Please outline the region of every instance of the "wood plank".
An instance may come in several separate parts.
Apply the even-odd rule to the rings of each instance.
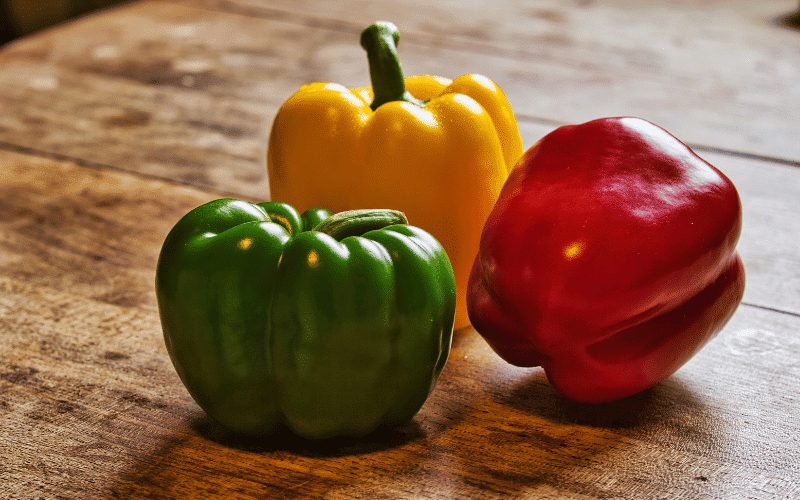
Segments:
[[[0,142],[66,159],[70,158],[166,178],[223,192],[236,185],[237,191],[264,198],[269,196],[265,162],[266,136],[276,107],[255,99],[234,98],[213,91],[212,84],[218,87],[226,82],[224,73],[212,74],[202,67],[202,57],[194,58],[191,38],[183,36],[177,23],[183,9],[161,8],[162,19],[151,20],[134,4],[120,8],[119,22],[104,23],[105,18],[118,19],[105,13],[77,21],[75,25],[69,24],[13,44],[0,53],[0,101],[5,111],[0,119]],[[196,15],[193,20],[201,22],[205,14],[219,21],[220,14],[191,9]],[[174,36],[178,39],[177,45],[183,54],[172,53],[170,41]],[[50,33],[59,38],[64,42],[52,43]],[[141,30],[153,36],[140,39]]]
[[[781,165],[732,156],[699,152],[701,156],[725,173],[737,186],[743,205],[743,229],[738,248],[745,264],[747,279],[744,302],[800,315],[800,255],[797,251],[797,243],[800,239],[800,206],[797,202],[800,198],[800,168]]]
[[[0,261],[3,276],[34,286],[52,287],[105,303],[126,307],[154,307],[153,274],[161,244],[171,226],[187,211],[218,196],[206,193],[202,198],[197,193],[159,182],[78,165],[70,162],[55,162],[51,160],[0,151],[0,168],[2,172],[0,187],[0,211],[4,215],[0,224]]]
[[[796,2],[679,2],[618,0],[566,3],[544,0],[535,4],[467,2],[428,5],[424,2],[343,2],[227,0],[148,0],[66,25],[0,50],[0,326],[0,496],[14,498],[504,498],[508,497],[773,499],[800,497],[800,416],[797,411],[800,346],[800,258],[794,248],[800,230],[796,130],[797,87],[797,35],[773,25],[774,10],[796,8]],[[306,443],[283,435],[259,444],[232,437],[202,413],[179,382],[163,346],[153,287],[157,251],[170,228],[188,209],[227,193],[259,201],[269,196],[262,156],[270,122],[278,105],[303,82],[326,79],[354,86],[365,83],[364,55],[352,39],[375,14],[411,26],[400,48],[409,68],[451,75],[481,67],[504,87],[518,112],[526,146],[563,121],[582,121],[605,109],[636,109],[688,142],[706,145],[697,151],[732,178],[742,194],[745,223],[740,247],[749,276],[745,301],[723,332],[679,372],[651,390],[611,405],[580,405],[560,399],[539,369],[517,369],[502,362],[471,328],[457,333],[451,358],[431,399],[408,426],[358,442]],[[752,155],[774,156],[787,162],[759,160]]]
[[[497,359],[471,330],[461,334],[435,394],[411,424],[397,431],[360,442],[327,443],[325,447],[284,437],[268,443],[245,443],[225,433],[199,411],[180,385],[161,346],[156,314],[103,304],[55,290],[2,278],[3,337],[0,453],[10,458],[2,478],[23,498],[35,495],[125,498],[160,497],[280,498],[284,497],[325,498],[499,498],[511,494],[566,494],[576,498],[645,497],[772,498],[797,492],[800,458],[793,436],[800,422],[791,408],[798,374],[793,362],[800,350],[793,337],[783,333],[798,328],[797,318],[743,308],[725,333],[675,376],[650,391],[620,403],[591,407],[569,403],[554,394],[539,371],[514,369]],[[74,323],[41,313],[42,308],[57,309],[64,318],[82,318]]]
[[[161,244],[171,225],[186,211],[216,196],[134,176],[9,152],[0,152],[0,211],[4,215],[0,221],[0,385],[0,454],[9,460],[0,471],[0,495],[13,494],[15,498],[98,498],[108,486],[108,480],[161,445],[161,437],[184,421],[189,398],[173,370],[163,345],[154,294],[154,270]]]
[[[0,454],[9,460],[0,470],[0,485],[11,485],[18,497],[173,497],[272,498],[279,497],[500,498],[509,495],[569,495],[575,498],[690,497],[763,499],[800,494],[800,450],[796,437],[800,416],[793,409],[797,391],[800,317],[743,305],[720,336],[670,379],[651,390],[618,403],[597,406],[569,403],[555,394],[539,369],[517,369],[499,360],[473,330],[458,331],[451,357],[434,394],[409,426],[359,442],[309,443],[282,436],[265,443],[247,443],[229,435],[203,415],[182,387],[164,350],[152,289],[154,266],[160,244],[172,224],[188,209],[211,198],[212,194],[134,175],[4,152],[0,157],[0,196],[6,216],[0,224],[0,332]]]
[[[263,4],[187,0],[181,3],[142,1],[76,21],[15,43],[0,52],[0,101],[5,112],[0,117],[0,141],[23,148],[169,178],[208,189],[265,198],[269,196],[264,157],[271,122],[279,105],[304,82],[333,80],[353,87],[368,83],[365,58],[357,42],[358,29],[375,13],[366,7],[349,22],[320,15],[321,4],[304,3],[310,14],[297,14],[286,5],[264,10]],[[621,0],[616,4],[583,8],[543,4],[566,22],[551,22],[535,16],[521,16],[510,34],[484,29],[486,40],[466,29],[448,31],[462,14],[466,23],[475,22],[476,3],[450,9],[420,6],[405,18],[411,26],[400,49],[409,73],[433,72],[451,76],[475,70],[489,75],[504,87],[525,128],[551,129],[554,123],[581,121],[605,115],[629,114],[642,116],[670,130],[684,141],[798,161],[798,144],[794,137],[796,114],[785,112],[800,103],[795,86],[800,64],[793,56],[800,39],[765,21],[767,9],[782,10],[782,2],[734,3],[742,12],[723,2],[673,12],[655,1],[636,9]],[[659,52],[658,45],[640,50],[614,43],[639,43],[644,36],[625,33],[633,12],[644,19],[667,17],[665,33],[654,29],[652,39],[677,53]],[[705,77],[743,67],[716,54],[746,54],[768,66],[765,75],[748,71],[735,77],[721,73],[719,86]],[[699,47],[678,35],[683,28],[692,36],[715,15],[733,24],[720,23],[719,41],[707,33]],[[602,44],[585,25],[597,16],[608,21],[609,32],[626,35]],[[657,67],[627,63],[638,51],[663,63]],[[560,44],[544,42],[558,34],[584,38]],[[731,33],[747,26],[748,35],[734,46]],[[527,29],[544,39],[534,44],[522,34]],[[596,63],[575,64],[597,49]],[[770,50],[776,53],[773,62],[763,62]],[[524,135],[528,147],[534,140]]]
[[[795,83],[800,77],[800,61],[796,56],[800,43],[797,32],[781,23],[781,18],[798,9],[795,0],[772,0],[753,2],[746,0],[704,2],[664,0],[643,2],[632,0],[562,2],[555,0],[528,2],[474,0],[459,2],[345,0],[333,3],[310,0],[277,0],[266,4],[258,0],[180,0],[181,5],[196,5],[231,13],[301,25],[306,33],[314,33],[322,27],[355,36],[370,23],[381,18],[396,23],[404,34],[400,53],[410,74],[433,73],[451,77],[468,72],[481,72],[493,78],[507,93],[510,101],[522,120],[544,118],[564,123],[577,123],[604,116],[635,115],[657,123],[693,143],[800,161],[800,147],[789,131],[800,130],[800,117],[788,110],[798,109],[800,94]],[[331,46],[319,46],[314,54],[304,54],[303,61],[313,61],[317,73],[308,76],[353,85],[363,83],[363,65],[359,53],[341,45],[338,39]],[[326,59],[336,63],[319,64]]]

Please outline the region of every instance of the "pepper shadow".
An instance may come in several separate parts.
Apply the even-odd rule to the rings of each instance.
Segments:
[[[404,446],[416,440],[425,439],[425,433],[417,421],[413,420],[399,427],[393,428],[381,428],[363,437],[339,437],[317,440],[306,439],[293,434],[287,427],[281,427],[268,436],[260,437],[243,436],[227,429],[205,414],[195,418],[189,422],[189,427],[203,438],[229,448],[256,453],[267,453],[281,451],[309,457],[335,457],[354,456],[382,451]]]
[[[549,383],[543,371],[539,369],[522,379],[503,399],[503,403],[524,412],[536,415],[558,425],[576,425],[609,430],[628,439],[634,439],[704,455],[708,454],[709,450],[720,449],[724,437],[719,435],[719,426],[705,403],[683,383],[679,373],[671,376],[647,390],[617,401],[605,403],[579,403],[561,396]]]
[[[378,488],[392,497],[403,498],[402,489],[409,484],[415,484],[428,474],[431,463],[447,462],[446,447],[440,445],[441,436],[452,425],[457,425],[469,414],[468,395],[453,379],[470,376],[473,372],[463,373],[458,363],[447,362],[437,386],[420,411],[411,421],[399,427],[381,429],[361,438],[338,438],[316,441],[300,438],[285,428],[263,438],[255,439],[231,432],[196,407],[168,429],[155,426],[156,434],[147,439],[158,439],[157,448],[137,458],[137,463],[120,472],[109,498],[121,499],[152,498],[322,498],[332,494],[347,497],[362,497]],[[461,337],[453,345],[460,346],[469,340]]]
[[[184,420],[184,425],[162,434],[157,448],[139,457],[129,468],[122,470],[107,492],[107,498],[129,500],[143,498],[322,498],[335,492],[360,491],[369,487],[376,477],[390,472],[400,478],[415,476],[428,456],[425,451],[425,433],[419,424],[413,421],[399,428],[380,430],[360,439],[333,439],[321,441],[310,441],[299,438],[286,431],[259,440],[249,439],[230,432],[198,409],[198,413]],[[381,469],[376,474],[363,464],[376,462]]]
[[[506,371],[508,378],[485,380],[485,398],[469,412],[468,416],[445,436],[447,446],[456,458],[473,497],[488,495],[522,495],[536,488],[596,498],[625,498],[635,484],[619,478],[605,486],[592,482],[603,462],[618,463],[627,459],[642,461],[640,449],[662,447],[707,457],[722,449],[719,430],[705,405],[675,376],[642,393],[612,403],[584,404],[571,401],[558,394],[548,382],[543,370],[536,368],[514,374],[516,370]],[[646,447],[642,442],[656,445]]]
[[[532,412],[555,422],[614,428],[636,427],[648,422],[656,422],[668,418],[676,409],[673,401],[682,400],[694,407],[700,406],[695,398],[678,379],[672,377],[644,391],[623,399],[606,403],[579,403],[563,397],[551,386],[542,370],[536,370],[517,384],[505,399],[506,403],[526,411]]]

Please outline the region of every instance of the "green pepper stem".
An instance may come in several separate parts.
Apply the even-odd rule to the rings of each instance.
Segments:
[[[356,210],[340,212],[320,222],[313,230],[318,232],[322,232],[331,236],[338,241],[350,236],[360,236],[369,231],[380,229],[391,225],[402,224],[409,224],[406,216],[401,212],[393,210],[383,209],[378,209],[372,210],[369,209],[365,210]]]
[[[424,103],[416,99],[406,90],[403,73],[397,52],[400,36],[398,28],[392,22],[378,21],[367,28],[362,32],[360,40],[361,45],[367,52],[374,98],[370,106],[373,111],[383,104],[394,101],[405,101],[424,107]]]

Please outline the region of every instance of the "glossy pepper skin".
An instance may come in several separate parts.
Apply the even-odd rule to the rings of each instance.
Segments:
[[[325,209],[312,209],[301,215],[288,204],[275,202],[256,204],[223,198],[198,207],[183,217],[166,237],[157,266],[156,291],[166,346],[176,371],[198,405],[222,425],[243,435],[268,436],[284,425],[303,438],[314,439],[365,435],[381,427],[399,425],[413,418],[430,393],[449,355],[453,325],[455,293],[452,269],[443,248],[427,232],[406,224],[401,214],[389,211],[359,211],[333,215]]]
[[[396,51],[399,35],[396,27],[390,23],[376,23],[363,32],[361,42],[368,54],[372,87],[351,90],[334,83],[316,83],[303,86],[283,104],[276,115],[269,140],[267,159],[271,197],[290,203],[301,210],[317,204],[339,211],[369,206],[380,206],[402,211],[418,226],[431,233],[443,245],[451,260],[456,278],[458,299],[455,324],[457,329],[468,325],[465,300],[466,286],[473,260],[478,248],[481,230],[507,176],[509,167],[521,156],[523,149],[513,112],[501,89],[483,75],[466,75],[452,80],[434,76],[418,76],[404,79]]]
[[[517,366],[542,366],[553,386],[565,397],[581,402],[608,402],[638,393],[672,374],[722,329],[741,301],[744,288],[744,268],[735,248],[741,229],[741,206],[737,191],[729,179],[664,130],[638,118],[606,118],[554,130],[526,152],[512,172],[483,231],[480,251],[475,261],[468,289],[469,314],[475,328],[501,357]]]

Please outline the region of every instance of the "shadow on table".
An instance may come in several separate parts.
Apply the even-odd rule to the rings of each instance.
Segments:
[[[657,482],[659,478],[646,476],[648,469],[622,474],[606,486],[596,484],[596,480],[610,469],[618,472],[628,464],[653,462],[661,452],[677,453],[676,458],[716,457],[713,451],[723,449],[711,411],[675,376],[642,393],[614,403],[592,405],[573,403],[554,392],[541,369],[517,369],[497,358],[474,332],[467,332],[454,340],[453,359],[448,363],[433,394],[413,420],[402,428],[375,433],[365,438],[309,442],[285,432],[259,442],[235,436],[198,411],[179,428],[153,428],[154,451],[138,457],[116,480],[110,498],[319,498],[323,497],[352,498],[377,494],[390,498],[431,495],[444,497],[483,498],[530,493],[534,488],[597,499],[615,495],[620,498],[637,486],[636,481]]]
[[[422,429],[414,421],[398,429],[375,433],[359,440],[337,439],[313,442],[283,434],[258,442],[241,438],[228,432],[207,416],[198,414],[188,425],[163,441],[159,448],[147,456],[140,457],[135,465],[122,472],[108,492],[108,498],[129,500],[146,498],[320,498],[332,491],[346,491],[363,487],[370,477],[395,474],[413,476],[426,456],[425,445],[417,446],[409,443],[427,439]]]
[[[535,414],[554,423],[587,426],[623,431],[627,429],[631,430],[652,425],[658,425],[684,417],[686,414],[699,415],[704,413],[703,404],[675,377],[671,377],[649,389],[621,400],[607,403],[588,404],[571,401],[558,394],[549,384],[543,372],[539,371],[517,385],[504,399],[504,403],[530,413]]]
[[[367,496],[378,490],[387,498],[406,498],[409,491],[437,485],[439,472],[446,472],[452,457],[446,456],[447,448],[440,445],[440,436],[452,425],[458,425],[469,410],[461,401],[451,402],[438,387],[415,418],[400,428],[379,430],[363,438],[311,441],[299,438],[287,431],[259,440],[244,438],[228,431],[198,409],[193,417],[181,419],[185,425],[175,428],[153,428],[148,438],[155,441],[155,449],[135,459],[114,481],[108,497],[118,499],[155,498],[319,498],[326,496],[348,498]],[[446,367],[442,379],[453,372],[455,367]]]
[[[546,391],[540,387],[544,378],[543,373],[527,383],[520,384],[505,402],[510,405],[533,413],[555,424],[581,427],[606,431],[629,440],[638,440],[651,445],[713,458],[714,451],[722,448],[719,425],[712,412],[698,397],[681,382],[680,373],[672,376],[646,391],[615,402],[598,404],[583,404],[568,400],[559,395],[551,388]]]
[[[258,453],[267,453],[281,451],[311,457],[339,457],[359,455],[392,449],[403,446],[415,440],[424,438],[425,434],[417,422],[413,420],[400,428],[380,429],[364,437],[358,438],[339,437],[322,440],[311,440],[300,438],[287,429],[281,429],[271,436],[263,438],[255,438],[242,436],[229,431],[208,416],[203,415],[190,423],[190,427],[199,435],[222,446],[243,451]]]
[[[617,402],[602,404],[579,404],[563,398],[549,385],[543,371],[537,369],[516,380],[510,390],[491,391],[495,396],[478,407],[455,429],[448,434],[452,453],[457,456],[464,476],[471,479],[471,495],[476,496],[497,492],[507,495],[520,494],[537,487],[565,494],[569,491],[592,498],[625,497],[625,487],[635,487],[636,478],[615,476],[613,470],[623,468],[625,463],[644,463],[648,450],[663,449],[700,456],[708,456],[721,447],[713,419],[704,404],[676,377],[672,377],[651,389]],[[605,473],[615,478],[610,489],[595,483]],[[468,423],[483,419],[482,427],[471,427]]]

